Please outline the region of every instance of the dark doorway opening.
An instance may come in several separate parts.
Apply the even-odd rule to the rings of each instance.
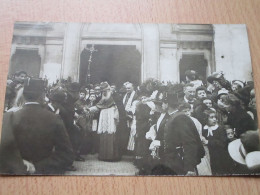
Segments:
[[[12,57],[11,60],[11,64],[9,72],[10,75],[14,74],[17,71],[26,71],[29,77],[39,78],[41,65],[41,58],[38,53],[38,50],[29,50],[17,49],[15,53]]]
[[[205,59],[203,54],[183,54],[182,59],[181,59],[179,64],[180,72],[180,80],[181,82],[185,82],[186,78],[185,77],[185,71],[190,70],[195,70],[198,74],[201,80],[204,81],[205,81],[206,77],[207,77],[206,72],[207,74],[207,67],[208,63],[206,59]]]
[[[141,78],[141,56],[140,52],[136,48],[136,46],[128,45],[95,45],[95,50],[98,51],[93,52],[91,65],[90,68],[90,72],[91,76],[90,83],[94,84],[106,81],[111,84],[112,83],[116,84],[119,88],[123,83],[127,81],[131,82],[136,85],[140,84]],[[84,49],[81,54],[80,59],[80,70],[79,81],[81,85],[85,85],[87,80],[88,68],[88,62],[90,55],[90,51]],[[87,45],[88,49],[93,45]]]

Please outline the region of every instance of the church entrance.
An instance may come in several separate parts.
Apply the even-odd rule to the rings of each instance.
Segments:
[[[207,69],[208,63],[206,59],[205,59],[203,54],[183,54],[182,58],[179,63],[180,76],[180,80],[181,82],[185,82],[185,71],[189,70],[193,70],[197,72],[199,76],[202,81],[205,81],[206,77],[207,77],[206,72],[207,74]]]
[[[11,75],[18,71],[26,71],[29,77],[30,76],[36,78],[38,78],[40,74],[41,62],[41,58],[39,54],[38,55],[38,50],[31,50],[17,49],[15,53],[12,57],[11,59],[11,63],[9,71],[10,76]]]
[[[141,80],[141,55],[134,45],[95,45],[94,47],[96,51],[93,51],[90,64],[90,83],[94,84],[106,81],[110,84],[115,83],[119,88],[123,83],[127,81],[131,82],[136,85],[140,84]],[[90,52],[87,48],[91,48],[93,45],[87,45],[82,52],[80,56],[80,68],[79,81],[81,85],[86,84],[88,72],[88,67],[90,56]]]

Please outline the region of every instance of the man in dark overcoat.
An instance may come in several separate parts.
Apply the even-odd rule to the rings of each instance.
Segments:
[[[62,120],[53,113],[42,107],[40,103],[43,96],[44,84],[44,80],[34,79],[28,79],[25,83],[23,95],[26,101],[25,105],[20,109],[11,113],[7,113],[8,115],[3,122],[3,134],[8,135],[9,133],[9,143],[13,143],[13,146],[5,142],[5,146],[1,144],[1,160],[6,161],[6,155],[11,146],[16,149],[9,152],[15,151],[18,158],[19,154],[27,167],[27,169],[35,170],[29,173],[40,174],[62,174],[65,170],[66,167],[71,165],[74,159],[72,147],[67,133]],[[20,174],[20,171],[13,171],[7,168],[8,172]],[[12,163],[5,162],[4,164],[7,166]],[[12,159],[9,156],[8,159]],[[5,124],[7,121],[8,125]]]
[[[178,111],[177,108],[179,104],[182,100],[179,100],[179,93],[181,93],[181,87],[177,86],[173,86],[171,91],[170,89],[167,95],[168,103],[169,108],[168,109],[170,116],[165,126],[164,135],[165,144],[164,142],[164,153],[163,158],[165,169],[163,174],[178,175],[196,175],[196,166],[201,162],[201,158],[204,156],[205,152],[203,147],[197,130],[195,125],[191,119],[183,113]]]

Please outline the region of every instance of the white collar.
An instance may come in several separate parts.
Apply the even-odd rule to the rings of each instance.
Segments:
[[[208,130],[208,134],[207,137],[212,136],[213,136],[213,131],[218,129],[219,125],[217,124],[213,126],[211,126],[205,125],[204,128],[204,130]]]
[[[55,112],[55,108],[53,107],[51,103],[48,103],[49,108],[54,112]]]
[[[167,113],[161,113],[161,114],[157,122],[157,132],[159,129],[159,127],[166,114]]]
[[[37,102],[26,102],[25,105],[39,105],[39,103]]]

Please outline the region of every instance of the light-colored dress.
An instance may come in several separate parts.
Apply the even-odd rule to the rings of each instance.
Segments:
[[[207,146],[203,146],[205,151],[205,156],[201,159],[201,163],[197,165],[198,175],[212,175],[212,173],[210,163],[210,158],[209,151]],[[199,135],[201,139],[203,138],[202,133],[202,126],[200,122],[195,118],[194,117],[190,117],[193,121],[198,131]]]

